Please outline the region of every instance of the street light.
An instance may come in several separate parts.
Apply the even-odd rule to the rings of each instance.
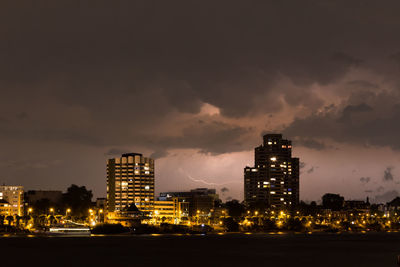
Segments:
[[[54,208],[50,208],[50,213],[53,213],[54,216]]]

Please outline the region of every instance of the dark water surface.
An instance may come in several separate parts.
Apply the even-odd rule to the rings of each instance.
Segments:
[[[274,234],[235,234],[195,236],[164,235],[154,236],[108,236],[72,237],[0,237],[0,266],[247,266],[322,266],[386,267],[397,266],[397,257],[400,253],[400,233],[337,234],[314,234],[309,235],[301,234]]]

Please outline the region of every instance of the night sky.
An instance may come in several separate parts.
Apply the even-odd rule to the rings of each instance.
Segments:
[[[234,0],[186,1],[100,1],[23,1],[2,0],[0,7],[0,184],[22,185],[27,189],[64,189],[72,183],[86,186],[94,191],[95,197],[104,197],[106,192],[105,160],[127,152],[136,152],[156,158],[156,191],[183,190],[199,187],[217,188],[223,199],[243,199],[243,167],[253,165],[255,147],[261,144],[263,133],[283,133],[286,138],[293,140],[293,154],[301,160],[301,200],[318,200],[326,192],[339,193],[348,199],[363,199],[368,196],[373,202],[389,201],[400,193],[400,0],[366,0],[238,1]]]

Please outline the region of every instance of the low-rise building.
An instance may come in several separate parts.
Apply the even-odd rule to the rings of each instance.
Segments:
[[[180,210],[182,214],[181,217],[191,217],[206,216],[210,216],[213,209],[215,205],[215,201],[219,199],[219,197],[215,189],[201,188],[197,188],[189,191],[177,192],[166,192],[160,193],[158,200],[171,200],[174,198],[178,199],[174,201],[179,202],[181,206]]]
[[[167,199],[162,197],[154,202],[154,209],[153,216],[156,223],[161,222],[165,222],[178,224],[184,221],[188,220],[189,212],[189,202],[187,202],[185,198],[179,197],[171,197]]]
[[[9,214],[7,215],[11,215],[13,216],[15,215],[22,216],[23,214],[24,193],[23,186],[0,186],[0,200],[3,200],[7,201],[9,206],[7,206]],[[3,203],[4,206],[7,203]]]

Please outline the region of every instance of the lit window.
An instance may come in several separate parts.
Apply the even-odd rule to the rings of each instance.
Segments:
[[[284,181],[279,182],[282,184],[284,184]]]
[[[272,142],[270,141],[269,140],[268,145],[272,145]]]
[[[272,161],[276,161],[278,159],[275,157],[271,157],[270,160]]]
[[[145,190],[149,190],[150,188],[151,187],[147,185],[146,187],[145,185]]]
[[[272,178],[269,180],[273,181],[276,181],[276,178]]]
[[[281,201],[284,201],[284,198],[280,198]]]
[[[275,194],[275,192],[273,191],[269,192],[272,194]]]

